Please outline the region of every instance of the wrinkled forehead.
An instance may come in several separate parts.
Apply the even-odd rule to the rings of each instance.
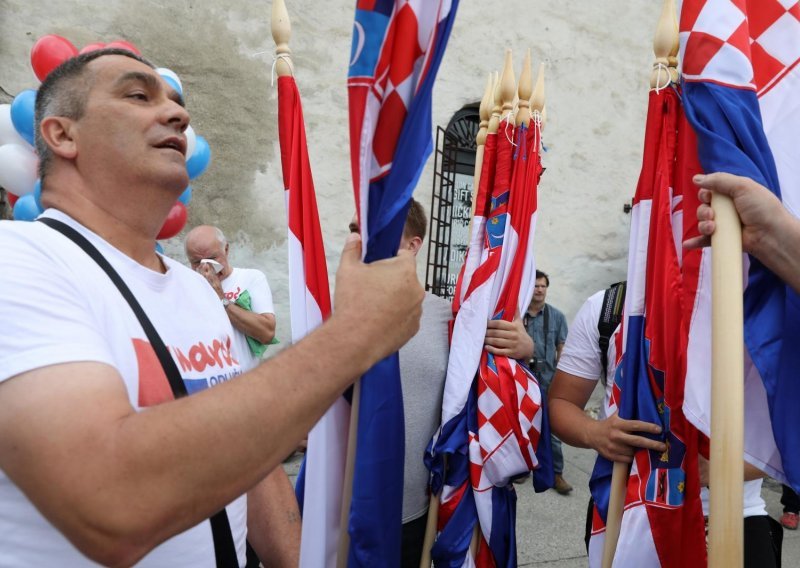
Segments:
[[[135,59],[121,55],[103,55],[90,62],[87,66],[88,73],[86,78],[89,82],[89,95],[100,90],[107,92],[124,86],[128,83],[140,83],[152,90],[164,90],[170,98],[183,105],[181,95],[150,66]]]

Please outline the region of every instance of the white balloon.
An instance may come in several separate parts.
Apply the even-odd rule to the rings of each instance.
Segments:
[[[185,135],[187,144],[185,157],[187,161],[193,154],[196,147],[196,134],[192,127],[188,126],[184,133]]]
[[[20,196],[33,192],[37,177],[38,157],[29,147],[17,144],[5,144],[0,147],[0,185],[15,195]]]
[[[11,119],[10,104],[2,104],[0,107],[0,145],[9,144],[18,144],[32,150],[32,148],[28,143],[16,130]]]

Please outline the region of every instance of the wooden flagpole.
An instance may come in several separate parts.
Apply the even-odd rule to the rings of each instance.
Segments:
[[[744,550],[743,527],[743,487],[744,465],[743,460],[744,418],[743,277],[741,235],[741,225],[731,197],[714,194],[712,200],[717,228],[712,238],[712,367],[711,390],[711,431],[709,477],[709,568],[735,568],[743,566]]]
[[[475,213],[476,201],[480,179],[490,114],[490,106],[496,80],[493,73],[489,73],[479,109],[480,121],[479,131],[476,137],[476,155],[472,199],[472,211],[469,228],[467,235],[471,235],[472,219]],[[420,568],[430,568],[432,562],[431,555],[431,549],[435,540],[441,494],[438,495],[431,495],[427,518],[425,535],[420,563]],[[445,472],[447,466],[445,461]]]
[[[668,88],[673,81],[677,81],[677,56],[679,45],[678,28],[674,0],[664,0],[661,14],[658,22],[654,39],[654,51],[656,58],[651,75],[650,82],[650,90]],[[629,473],[629,464],[622,462],[615,462],[613,467],[602,559],[602,568],[608,568],[612,567],[620,532]]]

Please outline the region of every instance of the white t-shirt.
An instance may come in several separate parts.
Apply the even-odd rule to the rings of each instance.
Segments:
[[[89,256],[65,237],[41,223],[1,221],[0,226],[0,248],[3,252],[3,265],[0,271],[0,382],[43,366],[82,361],[103,362],[116,368],[127,389],[131,405],[137,410],[172,399],[171,391],[159,363],[130,307],[105,273]],[[44,215],[63,221],[84,234],[100,251],[129,286],[173,356],[190,394],[241,374],[240,364],[232,353],[233,330],[217,296],[202,277],[167,257],[162,258],[168,270],[165,275],[145,268],[62,213],[49,209]],[[0,566],[29,567],[56,566],[95,566],[46,520],[11,480],[0,469]],[[137,566],[169,567],[215,567],[215,559],[210,524],[205,521],[161,544],[144,558]],[[226,508],[242,567],[245,561],[246,500],[242,496]]]
[[[601,352],[599,344],[598,324],[605,291],[602,290],[589,297],[580,308],[569,329],[566,341],[557,365],[557,369],[578,377],[593,381],[598,381],[602,373]],[[605,390],[604,402],[599,413],[599,419],[603,419],[614,412],[617,407],[610,402],[617,363],[617,342],[620,329],[618,327],[610,339],[607,354],[607,378]]]
[[[274,309],[271,291],[266,276],[260,271],[255,269],[233,268],[231,274],[221,282],[225,298],[232,302],[236,301],[243,292],[248,291],[251,299],[251,309],[254,313],[261,314],[267,313],[274,314]],[[234,328],[234,335],[235,351],[241,364],[243,371],[248,371],[257,365],[260,359],[254,356],[247,342],[246,335]]]
[[[587,299],[577,313],[569,331],[557,368],[570,374],[589,380],[597,381],[602,373],[601,354],[599,343],[598,323],[603,302],[605,290],[601,290]],[[616,405],[611,402],[611,397],[617,363],[617,342],[620,329],[619,326],[610,339],[608,351],[608,370],[604,401],[600,413],[599,419],[603,419],[616,411]],[[765,503],[761,496],[762,480],[744,481],[744,517],[766,515]],[[701,491],[701,497],[704,514],[708,515],[708,490],[704,487]]]

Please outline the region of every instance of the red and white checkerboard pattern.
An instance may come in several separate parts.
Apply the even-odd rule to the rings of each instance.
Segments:
[[[441,17],[438,3],[421,0],[399,0],[397,4],[396,13],[392,19],[375,73],[375,81],[372,86],[372,95],[376,104],[380,106],[373,140],[370,179],[376,179],[390,170],[397,143],[412,99],[425,77],[428,68],[426,62],[431,54],[431,47],[435,37],[435,27]],[[442,12],[449,13],[449,7]]]
[[[737,87],[755,88],[761,93],[779,81],[800,59],[800,4],[794,0],[684,0],[680,9],[680,36],[682,71],[685,79],[710,81]]]
[[[472,464],[472,484],[475,491],[484,491],[492,486],[502,487],[508,484],[511,478],[538,468],[538,462],[535,452],[538,445],[542,424],[541,393],[538,383],[528,369],[514,360],[499,356],[495,361],[496,367],[482,365],[480,379],[478,383],[478,433],[470,440],[470,456]]]

